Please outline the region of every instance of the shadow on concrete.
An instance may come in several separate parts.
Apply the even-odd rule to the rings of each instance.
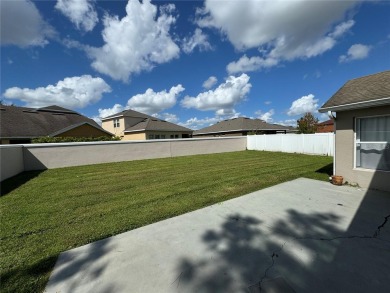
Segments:
[[[270,227],[255,218],[246,216],[242,213],[229,216],[218,230],[210,230],[203,233],[202,241],[214,257],[206,257],[194,260],[188,257],[182,258],[177,267],[176,287],[179,292],[374,292],[390,292],[390,223],[386,226],[384,218],[390,210],[390,198],[388,193],[369,190],[365,195],[360,206],[347,229],[342,229],[344,218],[336,213],[318,213],[306,214],[294,209],[287,210],[287,216],[279,217]],[[333,203],[341,209],[351,208],[339,203]]]
[[[44,172],[44,170],[41,170],[37,171],[30,171],[24,172],[12,177],[5,180],[1,182],[0,195],[0,196],[4,196],[16,189],[20,187],[29,181],[37,177],[42,173]]]
[[[107,261],[104,261],[104,255],[115,248],[111,243],[110,237],[102,240],[92,243],[87,246],[81,247],[75,250],[68,251],[61,254],[58,259],[54,270],[46,287],[45,292],[87,292],[93,288],[87,288],[88,283],[97,281],[101,277],[107,266]],[[94,287],[100,292],[115,292],[115,285],[108,280],[104,280],[104,283],[100,284],[98,288]]]

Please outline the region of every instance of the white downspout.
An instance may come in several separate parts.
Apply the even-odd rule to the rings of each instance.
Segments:
[[[333,158],[333,175],[336,175],[336,119],[334,119],[334,131],[333,148],[333,153],[334,151]]]
[[[334,122],[334,131],[333,148],[333,153],[334,151],[333,158],[333,175],[336,175],[336,116],[331,112],[333,111],[328,111],[327,113],[329,118],[333,120]]]

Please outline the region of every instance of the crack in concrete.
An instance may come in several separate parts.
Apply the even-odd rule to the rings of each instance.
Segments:
[[[177,284],[176,288],[178,289],[180,285],[181,278],[184,272],[182,271],[178,276],[171,284],[172,286],[177,280]]]
[[[264,280],[267,276],[268,271],[274,266],[275,262],[274,258],[277,257],[279,257],[278,253],[280,253],[283,249],[287,241],[283,243],[283,244],[278,250],[274,251],[273,252],[271,256],[271,265],[268,266],[265,271],[263,276],[258,283],[258,287],[260,292],[262,291],[262,284]]]
[[[364,235],[337,236],[330,238],[325,238],[319,237],[321,238],[311,237],[304,237],[300,238],[296,237],[292,237],[293,240],[311,240],[328,241],[332,241],[338,239],[353,239],[357,238],[364,239],[377,239],[382,241],[389,242],[389,241],[382,239],[378,238],[380,235],[381,229],[384,228],[388,221],[390,217],[390,215],[386,215],[384,219],[383,223],[377,227],[377,228],[372,236]],[[263,276],[260,280],[258,284],[259,291],[261,292],[262,290],[262,284],[264,280],[267,276],[268,271],[275,265],[275,261],[274,259],[275,257],[279,257],[278,253],[282,251],[284,247],[289,241],[285,241],[278,251],[273,251],[271,258],[272,261],[271,265],[266,268]]]
[[[384,228],[384,227],[386,224],[390,216],[390,214],[386,216],[383,223],[376,228],[378,229],[374,232],[373,237],[374,238],[375,238],[379,237],[381,229]]]

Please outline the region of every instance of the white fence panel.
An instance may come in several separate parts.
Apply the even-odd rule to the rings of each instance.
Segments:
[[[265,135],[252,135],[247,137],[247,149],[250,150],[278,151],[283,152],[293,153],[316,154],[334,156],[334,133],[320,133],[318,134],[287,134]]]

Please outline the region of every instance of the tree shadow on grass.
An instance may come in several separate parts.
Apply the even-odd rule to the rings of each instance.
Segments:
[[[40,170],[36,171],[27,171],[7,179],[1,182],[0,195],[0,196],[4,196],[16,189],[20,187],[29,181],[37,177],[42,173],[46,171],[43,170]]]
[[[0,276],[2,285],[7,284],[6,288],[1,288],[1,292],[36,292],[35,290],[45,292],[86,292],[92,289],[101,292],[115,292],[115,284],[105,280],[104,284],[99,284],[99,279],[107,267],[108,263],[102,260],[105,254],[115,248],[110,243],[110,239],[107,238],[73,250],[63,252],[58,255],[52,255],[37,262],[30,266],[21,268],[20,266],[12,270],[9,270]],[[21,284],[16,281],[21,279],[30,281],[21,287]],[[12,285],[14,279],[18,285]],[[32,282],[36,285],[31,289]],[[85,288],[86,284],[91,287]]]
[[[22,278],[25,280],[29,280],[33,281],[38,278],[42,278],[49,275],[54,266],[57,259],[57,255],[54,255],[39,261],[30,266],[21,268],[16,268],[12,270],[8,270],[4,273],[0,275],[1,282],[0,283],[0,292],[31,292],[31,288],[29,284],[25,284],[24,283],[25,287],[20,287],[20,283],[17,282],[17,280]],[[40,288],[38,287],[34,289],[44,290],[44,287]],[[4,284],[8,284],[6,288],[4,288]],[[18,284],[18,288],[17,286],[12,284]],[[40,282],[44,285],[46,283]]]

